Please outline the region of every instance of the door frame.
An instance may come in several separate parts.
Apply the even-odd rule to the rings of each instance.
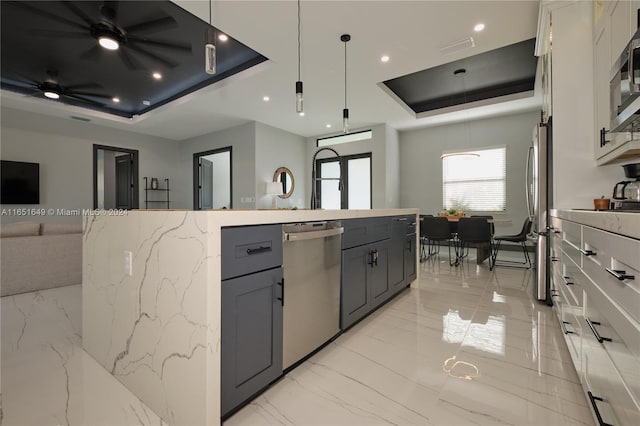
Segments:
[[[131,209],[139,209],[139,190],[138,186],[139,172],[139,151],[134,149],[103,145],[97,144],[93,144],[93,208],[98,209],[98,195],[97,186],[98,176],[97,166],[98,156],[98,150],[119,152],[123,152],[131,154],[133,159],[132,172],[132,190]]]
[[[233,157],[232,146],[225,147],[196,153],[193,154],[193,179],[192,183],[193,189],[193,210],[201,210],[199,207],[199,199],[200,195],[199,190],[199,158],[218,153],[229,152],[230,168],[229,167],[230,181],[230,192],[229,209],[233,209]]]
[[[316,169],[318,172],[318,177],[321,178],[322,169],[321,164],[335,162],[339,162],[343,174],[342,178],[344,190],[341,191],[340,198],[341,209],[349,209],[348,202],[348,162],[355,159],[368,158],[370,162],[370,189],[369,193],[370,199],[370,209],[373,209],[373,156],[371,152],[357,154],[340,156],[340,161],[335,157],[316,159]],[[321,202],[322,198],[321,193],[321,181],[316,181],[316,191],[319,202],[318,208],[321,208]]]

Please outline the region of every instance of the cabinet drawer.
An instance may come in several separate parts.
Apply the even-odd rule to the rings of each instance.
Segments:
[[[581,357],[582,353],[581,344],[581,338],[583,331],[581,318],[582,317],[579,311],[565,303],[563,303],[561,307],[559,318],[563,334],[575,368],[577,372],[581,372]],[[566,295],[560,290],[560,299],[563,300]]]
[[[583,307],[583,293],[584,283],[587,278],[579,267],[575,264],[573,260],[562,251],[561,260],[561,275],[559,283],[570,296],[570,302],[575,307]]]
[[[583,263],[583,269],[613,301],[625,310],[631,317],[640,323],[640,241],[591,228],[585,226],[584,231],[585,246],[597,255],[586,257]],[[619,279],[614,274],[618,274]]]
[[[406,228],[405,233],[407,235],[416,233],[417,226],[416,217],[415,215],[405,215],[401,216],[392,216],[392,222],[397,222],[404,223]]]
[[[222,228],[221,233],[221,254],[222,263],[221,270],[222,280],[276,267],[282,265],[282,225],[271,225],[249,226]]]
[[[363,245],[390,238],[391,234],[391,217],[376,217],[372,218],[364,218],[343,220],[344,233],[342,239],[342,248],[346,249]]]
[[[640,402],[640,324],[624,315],[594,284],[587,288],[587,297],[585,313],[585,326],[592,330],[585,330],[585,335],[590,334],[593,339],[600,338],[600,345],[610,359],[636,400]]]
[[[582,237],[582,226],[573,222],[563,220],[561,230],[563,240],[578,248],[581,247]]]

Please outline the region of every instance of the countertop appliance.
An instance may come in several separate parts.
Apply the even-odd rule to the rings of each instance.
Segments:
[[[341,243],[344,230],[341,221],[328,221],[324,222],[295,223],[283,225],[283,271],[284,275],[283,294],[283,369],[285,370],[300,361],[337,335],[340,331],[340,283],[341,261]]]
[[[623,51],[615,62],[610,74],[610,132],[637,131],[640,127],[640,50],[640,28],[633,36]]]
[[[540,123],[534,128],[532,144],[529,149],[526,167],[526,194],[528,213],[533,223],[532,232],[536,240],[536,279],[534,287],[534,296],[537,300],[542,301],[550,305],[552,304],[550,292],[550,267],[549,263],[550,249],[549,231],[552,194],[552,151],[551,147],[552,139],[552,117],[545,123]]]
[[[614,186],[613,197],[613,204],[612,208],[616,210],[636,210],[640,211],[640,163],[632,163],[623,166],[626,178],[635,179],[633,180],[619,182]]]

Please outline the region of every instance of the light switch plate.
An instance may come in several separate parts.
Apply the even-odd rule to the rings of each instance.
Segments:
[[[129,276],[132,276],[132,252],[130,251],[124,251],[124,266],[125,274]]]

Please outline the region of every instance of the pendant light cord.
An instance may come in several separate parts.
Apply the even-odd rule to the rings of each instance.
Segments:
[[[346,110],[347,106],[347,41],[345,41],[344,44],[344,59],[345,57],[344,64],[345,69],[344,82],[344,107]]]
[[[209,0],[209,24],[212,25],[212,0]]]
[[[297,7],[298,19],[298,26],[297,30],[298,30],[297,36],[298,50],[298,81],[301,81],[301,27],[301,19],[300,0],[298,0],[297,3],[298,9]]]

